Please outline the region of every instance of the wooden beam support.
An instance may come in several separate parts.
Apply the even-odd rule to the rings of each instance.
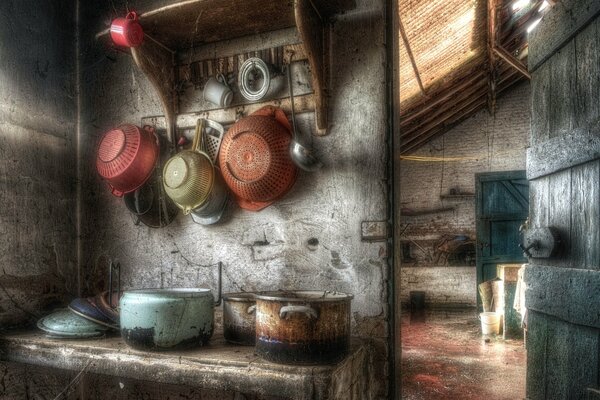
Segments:
[[[146,76],[157,93],[159,99],[167,122],[167,136],[171,142],[172,147],[176,145],[174,122],[175,124],[175,116],[178,110],[178,98],[175,89],[175,70],[174,53],[168,51],[167,47],[153,39],[151,40],[145,40],[141,46],[136,48],[131,48],[131,52],[136,65]]]
[[[415,120],[411,123],[401,122],[401,131],[405,132],[409,132],[415,128],[421,127],[426,123],[436,119],[448,109],[464,100],[469,98],[474,94],[481,91],[482,88],[486,85],[486,81],[480,77],[479,81],[472,84],[468,87],[456,94],[451,101],[447,101],[440,104],[438,108],[424,115],[423,118]]]
[[[496,56],[493,50],[496,43],[498,34],[497,13],[497,0],[488,0],[487,5],[488,37],[487,47],[488,61],[488,98],[487,102],[489,111],[492,115],[495,114],[496,101],[497,61]]]
[[[328,51],[328,30],[313,6],[311,0],[294,0],[294,6],[295,18],[298,31],[301,39],[303,43],[312,73],[313,87],[315,94],[315,107],[317,130],[321,135],[325,135],[328,125],[328,118],[327,114],[328,106],[328,92],[327,88],[328,70],[326,51]]]
[[[420,89],[423,95],[428,96],[423,85],[414,56],[412,52],[410,44],[403,25],[400,16],[398,16],[398,22],[400,33],[412,66],[415,77],[418,83]]]
[[[414,107],[415,111],[407,115],[400,117],[401,126],[405,126],[415,119],[425,114],[435,107],[445,102],[453,97],[458,93],[460,93],[480,81],[484,78],[484,74],[480,72],[477,72],[467,79],[463,80],[463,82],[456,86],[452,86],[444,92],[436,95],[434,100],[430,101],[423,105]]]
[[[420,147],[436,137],[445,133],[472,115],[485,105],[486,101],[484,92],[479,97],[479,101],[474,100],[471,106],[467,105],[466,109],[457,110],[454,117],[448,117],[444,123],[433,128],[428,131],[424,131],[402,146],[402,150],[401,154],[405,155],[417,150]],[[522,76],[515,72],[511,71],[499,80],[499,89],[498,93],[501,93],[522,79]]]
[[[531,74],[528,72],[527,67],[514,57],[507,51],[502,47],[498,45],[494,49],[494,53],[497,55],[528,79],[531,80]]]

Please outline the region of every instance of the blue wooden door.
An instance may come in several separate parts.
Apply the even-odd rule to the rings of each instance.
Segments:
[[[477,280],[478,284],[496,277],[496,264],[503,264],[527,262],[518,246],[520,241],[519,234],[519,227],[528,218],[529,198],[529,187],[525,171],[509,171],[507,172],[493,172],[476,174],[476,218],[477,244],[476,248]]]

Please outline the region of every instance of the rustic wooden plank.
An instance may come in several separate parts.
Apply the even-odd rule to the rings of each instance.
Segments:
[[[545,141],[549,138],[549,115],[550,93],[549,87],[551,80],[551,64],[546,63],[532,74],[531,85],[532,110],[530,142],[532,146]]]
[[[576,82],[575,91],[573,95],[574,106],[574,128],[584,128],[598,120],[600,116],[600,80],[595,78],[600,76],[600,52],[597,51],[600,46],[600,18],[589,25],[575,38],[575,42],[577,51],[576,56],[576,71],[575,69]]]
[[[534,71],[538,68],[564,46],[579,32],[600,14],[600,3],[596,0],[563,0],[558,2],[550,9],[536,29],[529,34],[529,54],[528,58],[530,71]]]
[[[546,264],[561,266],[570,266],[571,261],[570,257],[571,253],[570,251],[571,211],[571,170],[565,170],[549,176],[549,198],[546,206],[548,209],[548,225],[556,229],[560,235],[561,241],[561,249],[555,258],[545,261]]]
[[[531,147],[527,151],[527,176],[529,180],[548,175],[569,168],[600,158],[600,129],[594,128],[591,131],[579,130],[539,143]]]
[[[530,181],[529,192],[530,203],[529,206],[529,227],[532,228],[548,227],[548,208],[547,208],[549,192],[549,178],[547,177],[542,178]],[[538,262],[543,262],[543,260],[531,259],[530,262],[534,263]]]
[[[572,168],[571,207],[571,251],[573,267],[580,268],[600,270],[600,192],[599,188],[600,180],[600,159]]]
[[[547,317],[547,333],[546,362],[551,367],[546,369],[546,394],[552,393],[551,398],[576,399],[585,399],[585,392],[587,387],[597,382],[598,372],[599,337],[597,329],[571,324],[556,318]]]
[[[569,398],[568,387],[566,380],[570,378],[572,373],[569,369],[569,353],[571,349],[569,347],[569,325],[557,319],[546,317],[547,342],[546,343],[546,361],[547,365],[546,372],[546,393],[550,398],[561,399],[565,399]]]
[[[528,310],[527,324],[526,345],[528,351],[527,358],[526,394],[528,399],[533,400],[546,400],[546,382],[547,376],[546,372],[547,342],[547,317],[543,314],[532,310]]]
[[[571,323],[600,329],[600,315],[597,307],[600,296],[600,271],[591,270],[551,267],[549,263],[545,265],[526,265],[524,273],[524,279],[527,284],[526,297],[527,309],[536,311],[553,316]]]
[[[573,41],[556,53],[552,59],[548,61],[551,65],[551,76],[548,88],[550,92],[549,115],[549,138],[558,136],[563,132],[572,130],[574,123],[574,98],[577,94],[575,88],[576,84],[573,70],[575,67],[575,42]]]

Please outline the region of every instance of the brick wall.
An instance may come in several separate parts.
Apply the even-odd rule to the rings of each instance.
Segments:
[[[408,212],[453,208],[453,210],[433,212],[416,216],[403,215],[402,219],[404,232],[401,239],[410,249],[409,257],[404,258],[401,272],[402,284],[401,291],[403,301],[407,303],[410,290],[426,290],[426,303],[442,305],[476,305],[476,272],[474,266],[468,266],[469,262],[455,263],[453,267],[448,266],[447,255],[436,248],[446,240],[459,235],[467,236],[469,240],[475,240],[475,197],[441,199],[441,195],[449,193],[453,189],[461,193],[475,193],[475,173],[482,172],[525,169],[525,151],[528,146],[528,137],[530,129],[530,87],[528,83],[521,83],[503,95],[498,101],[495,117],[483,110],[442,136],[432,141],[413,155],[458,160],[441,162],[421,162],[405,160],[401,161],[401,207]]]

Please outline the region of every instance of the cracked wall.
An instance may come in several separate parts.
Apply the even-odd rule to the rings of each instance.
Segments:
[[[77,291],[75,240],[76,185],[75,146],[76,97],[75,88],[75,7],[72,1],[41,2],[28,0],[5,0],[0,3],[0,114],[0,330],[33,323],[39,317]]]

